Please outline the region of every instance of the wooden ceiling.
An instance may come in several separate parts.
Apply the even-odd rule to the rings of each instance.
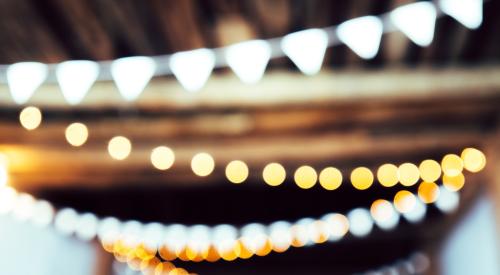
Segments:
[[[293,1],[281,0],[249,0],[241,1],[219,0],[196,1],[154,0],[139,1],[129,0],[91,0],[87,1],[73,0],[5,0],[0,2],[0,63],[11,63],[26,60],[35,60],[52,63],[70,59],[106,60],[129,55],[157,55],[203,47],[216,47],[251,38],[270,38],[311,27],[324,27],[334,25],[358,16],[383,14],[398,6],[412,2],[405,0],[383,0],[379,1],[361,0],[354,1],[304,0]],[[327,52],[326,67],[339,68],[347,66],[371,66],[433,64],[443,65],[456,64],[498,63],[500,59],[500,18],[496,15],[500,7],[500,0],[486,1],[484,8],[484,24],[477,30],[468,30],[449,16],[438,19],[434,41],[430,47],[421,48],[411,43],[399,32],[384,36],[380,53],[375,59],[367,62],[362,61],[345,46],[334,47]],[[294,68],[289,61],[282,59],[271,62],[272,67]]]

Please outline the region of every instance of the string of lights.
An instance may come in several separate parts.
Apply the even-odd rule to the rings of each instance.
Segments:
[[[18,104],[26,104],[42,83],[58,83],[64,97],[70,105],[79,104],[96,81],[114,81],[119,92],[126,101],[135,101],[154,76],[174,75],[186,91],[194,92],[203,88],[214,68],[229,66],[243,83],[254,84],[261,79],[271,58],[289,57],[303,74],[314,75],[320,71],[327,47],[344,44],[363,59],[370,59],[375,57],[379,50],[382,34],[401,30],[412,42],[422,47],[430,45],[434,37],[435,22],[437,18],[445,14],[452,17],[469,29],[476,29],[481,25],[483,18],[483,0],[440,0],[436,2],[420,2],[404,5],[379,16],[365,16],[349,20],[337,26],[304,30],[268,40],[252,40],[220,48],[210,49],[205,48],[152,57],[140,56],[126,57],[111,61],[71,60],[56,64],[45,64],[38,62],[23,62],[7,65],[0,65],[0,82],[8,83],[13,101]]]

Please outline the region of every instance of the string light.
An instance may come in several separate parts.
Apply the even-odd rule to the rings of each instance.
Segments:
[[[277,163],[271,163],[267,165],[266,165],[263,171],[263,178],[266,183],[271,186],[277,186],[283,183],[286,177],[286,172],[284,168],[281,164]]]
[[[238,160],[234,160],[229,163],[226,167],[225,173],[228,180],[233,183],[238,184],[244,182],[247,178],[249,173],[248,166],[242,161]]]
[[[131,57],[127,57],[118,59],[112,62],[111,67],[111,74],[120,93],[126,101],[132,101],[138,98],[156,71],[156,63],[152,58],[143,56],[135,56]]]
[[[459,22],[465,26],[470,29],[477,29],[481,24],[483,20],[483,0],[441,0],[438,1],[440,9],[445,13],[454,18]]]
[[[373,220],[371,219],[370,212],[363,208],[357,208],[350,211],[347,215],[349,222],[350,226],[349,231],[350,229],[351,234],[357,237],[364,237],[368,235],[372,231],[373,227]]]
[[[99,66],[95,61],[81,60],[72,60],[63,62],[57,65],[56,70],[56,76],[58,80],[60,88],[64,97],[69,104],[74,105],[81,102],[97,78],[99,73]]]
[[[315,169],[309,166],[300,166],[296,171],[294,175],[294,178],[296,185],[303,189],[309,189],[313,187],[316,183],[318,177],[316,172]]]
[[[341,184],[343,179],[342,174],[337,168],[331,167],[327,167],[320,172],[319,179],[320,184],[324,189],[329,190],[334,190],[339,188]]]
[[[203,177],[207,176],[213,172],[215,165],[214,159],[213,158],[210,154],[206,153],[198,153],[192,158],[191,163],[191,167],[194,173],[199,176]]]
[[[462,171],[464,166],[463,161],[458,155],[452,154],[448,154],[443,157],[441,164],[443,173],[446,175],[451,177],[459,175]]]
[[[320,70],[322,65],[328,41],[328,35],[324,30],[318,29],[309,29],[286,35],[281,41],[281,47],[283,51],[304,74],[309,75],[317,74]]]
[[[428,204],[434,202],[438,199],[439,195],[439,189],[438,185],[433,182],[423,182],[419,185],[418,190],[418,195],[421,201]]]
[[[215,65],[215,55],[210,49],[198,49],[196,50],[175,53],[170,58],[170,66],[175,76],[184,88],[188,91],[194,92],[200,90],[208,79]]]
[[[391,187],[395,186],[398,182],[399,181],[398,176],[398,167],[392,164],[385,164],[381,165],[377,171],[377,178],[381,185],[385,187]]]
[[[48,73],[48,66],[44,64],[37,62],[19,62],[11,65],[7,67],[6,76],[7,80],[13,100],[18,104],[23,104],[27,102],[32,96],[36,89],[44,82],[47,77]]]
[[[467,148],[462,151],[461,157],[463,161],[465,169],[471,172],[476,173],[480,171],[485,168],[486,162],[486,157],[481,151],[474,148]]]
[[[401,184],[405,186],[412,186],[417,183],[420,177],[420,174],[419,169],[415,164],[409,163],[403,163],[405,164],[401,164],[398,168],[398,177]]]
[[[132,147],[130,140],[123,136],[116,136],[111,139],[108,144],[108,151],[111,157],[117,160],[122,160],[126,159],[129,155],[131,151]]]
[[[4,188],[7,185],[9,177],[8,174],[7,168],[5,164],[0,163],[0,188]]]
[[[358,167],[351,172],[351,177],[350,175],[351,182],[354,187],[359,190],[365,190],[367,189],[372,185],[374,178],[372,173],[368,168],[364,167]]]
[[[378,227],[385,230],[390,230],[396,227],[399,221],[399,215],[394,209],[393,205],[389,201],[381,199],[378,199],[371,204],[370,212],[374,220]]]
[[[458,208],[459,202],[459,196],[457,192],[451,191],[447,188],[443,186],[440,186],[440,195],[438,199],[435,204],[441,211],[446,213],[450,213],[454,211]]]
[[[460,173],[459,175],[453,176],[444,175],[443,178],[443,186],[449,190],[454,192],[459,191],[463,187],[465,183],[465,179],[464,175]]]
[[[365,16],[349,20],[341,24],[337,28],[337,34],[340,40],[350,48],[358,55],[364,59],[370,59],[376,56],[379,49],[381,38],[383,31],[383,25],[380,19],[375,16]]]
[[[404,190],[397,192],[394,198],[394,204],[397,210],[402,213],[406,213],[412,211],[416,205],[416,201],[417,201],[415,197],[411,192]]]
[[[226,57],[228,64],[235,73],[244,83],[251,84],[257,83],[262,77],[271,56],[271,47],[268,41],[261,40],[254,40],[240,43],[228,47],[226,51]]]
[[[40,110],[36,107],[32,106],[30,106],[25,108],[20,112],[19,119],[21,124],[25,129],[29,130],[33,130],[37,128],[41,124],[42,118],[42,114]]]
[[[156,168],[160,170],[166,170],[168,169],[174,164],[175,160],[175,155],[173,151],[168,147],[164,146],[160,146],[153,149],[150,157],[152,165]]]
[[[87,141],[88,137],[88,129],[85,124],[77,122],[71,124],[66,128],[65,132],[65,136],[68,143],[73,146],[77,147],[81,146]]]
[[[440,178],[441,174],[441,167],[439,163],[434,160],[432,160],[428,159],[421,162],[419,166],[420,177],[425,181],[428,182],[434,182],[438,180]]]
[[[435,23],[437,15],[436,9],[433,3],[427,2],[418,2],[398,7],[390,13],[390,18],[393,24],[399,29],[411,40],[416,44],[423,47],[430,45],[433,39],[434,35]]]

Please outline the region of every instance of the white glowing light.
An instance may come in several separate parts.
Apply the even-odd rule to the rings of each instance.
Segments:
[[[143,243],[146,248],[153,251],[157,251],[156,250],[160,244],[164,237],[164,226],[160,223],[150,223],[146,225],[145,225],[144,229],[143,238]]]
[[[91,240],[96,237],[99,225],[97,217],[94,214],[90,213],[86,213],[81,215],[78,219],[76,228],[75,233],[77,237],[85,241],[87,241]]]
[[[415,205],[411,210],[412,211],[404,212],[403,215],[405,219],[412,223],[416,223],[421,222],[424,218],[426,214],[427,210],[427,205],[422,202],[421,200],[417,199]]]
[[[78,213],[73,209],[69,208],[65,208],[65,209],[60,210],[57,214],[55,218],[54,225],[57,231],[58,231],[63,235],[70,235],[75,232],[77,225],[78,217]]]
[[[226,57],[228,64],[235,73],[244,83],[253,84],[259,81],[262,77],[271,56],[271,48],[268,42],[261,40],[254,40],[236,44],[227,48]]]
[[[211,232],[209,227],[205,225],[194,225],[189,228],[188,236],[188,243],[187,243],[190,248],[197,252],[203,252],[208,250],[210,246],[211,242]]]
[[[152,58],[143,56],[135,56],[133,57],[126,57],[115,60],[111,65],[111,74],[120,93],[126,101],[132,101],[138,98],[151,79],[155,72],[156,68],[156,63]]]
[[[236,228],[233,226],[225,224],[215,226],[212,231],[212,243],[219,253],[226,253],[232,251],[236,243],[238,233]]]
[[[99,66],[96,62],[85,60],[73,60],[60,63],[56,69],[56,75],[63,95],[68,103],[74,105],[80,103],[96,80],[99,73]]]
[[[35,200],[31,195],[23,193],[22,193],[20,194],[19,194],[15,203],[15,205],[12,211],[12,215],[18,220],[23,222],[26,221],[32,217],[34,213],[35,205]]]
[[[359,237],[363,237],[368,235],[372,231],[373,227],[373,221],[369,211],[363,208],[357,208],[350,211],[347,215],[350,225],[350,231],[354,236]]]
[[[198,49],[196,50],[175,53],[171,56],[169,64],[175,76],[185,89],[192,92],[200,90],[204,86],[210,75],[215,65],[215,55],[210,49]]]
[[[48,74],[48,68],[45,64],[37,62],[22,62],[13,64],[8,67],[6,72],[7,80],[13,100],[18,104],[23,104],[27,102],[31,97],[34,93],[37,88],[44,82]]]
[[[303,218],[299,220],[293,225],[293,227],[292,234],[294,239],[296,239],[299,243],[304,245],[305,246],[312,245],[315,238],[316,237],[318,237],[313,229],[313,225],[315,221],[314,219],[310,218]]]
[[[187,227],[183,225],[179,224],[175,224],[167,227],[165,231],[165,236],[164,243],[175,251],[178,252],[182,251],[186,246],[188,237],[187,234]]]
[[[244,226],[241,230],[242,239],[241,239],[243,243],[250,251],[254,253],[261,249],[265,246],[267,241],[266,232],[266,227],[261,224],[256,223],[252,223]]]
[[[340,40],[344,43],[363,59],[372,59],[378,53],[383,30],[383,26],[381,21],[378,17],[372,16],[366,16],[346,21],[337,27],[337,34]]]
[[[331,241],[335,241],[339,240],[348,232],[349,228],[349,222],[347,218],[343,215],[336,213],[331,213],[333,214],[328,214],[324,216],[321,218],[326,224],[329,235],[329,240]]]
[[[118,237],[121,231],[121,224],[119,220],[113,217],[108,217],[99,221],[98,229],[97,234],[100,240],[104,242],[114,242]]]
[[[10,187],[0,186],[0,214],[6,214],[10,212],[13,208],[16,202],[18,194],[17,194],[16,190]]]
[[[432,42],[434,35],[435,24],[437,13],[434,4],[427,2],[419,2],[402,6],[392,11],[390,15],[391,20],[397,28],[401,30],[405,35],[415,43],[421,46],[427,46]]]
[[[269,236],[274,248],[280,250],[286,250],[291,245],[293,237],[291,229],[292,225],[288,222],[284,221],[279,221],[272,223],[269,227]]]
[[[304,74],[311,75],[318,73],[321,68],[328,42],[328,37],[326,31],[319,29],[309,29],[285,35],[281,42],[281,47],[284,52]]]
[[[465,26],[470,29],[476,29],[482,24],[483,18],[483,0],[440,0],[439,5],[442,11],[452,17]]]
[[[8,181],[8,172],[6,166],[1,163],[0,164],[0,187],[3,187],[7,185]]]
[[[139,222],[134,220],[130,220],[123,223],[122,231],[121,233],[122,239],[125,245],[129,247],[133,247],[138,246],[141,240],[143,231],[142,232],[143,227],[142,223]]]
[[[378,215],[374,215],[373,217],[375,222],[378,227],[384,230],[391,230],[395,228],[399,222],[400,218],[400,217],[399,213],[395,210],[392,204],[388,203],[387,205],[382,205],[378,211],[379,211]]]
[[[33,215],[31,219],[34,225],[35,225],[39,227],[45,227],[49,225],[52,221],[54,217],[54,208],[49,202],[42,200],[35,202],[34,208]]]
[[[459,194],[456,192],[451,191],[444,187],[445,186],[440,186],[440,195],[438,199],[435,203],[436,207],[441,210],[441,211],[446,213],[450,213],[454,211],[458,208],[459,202]]]

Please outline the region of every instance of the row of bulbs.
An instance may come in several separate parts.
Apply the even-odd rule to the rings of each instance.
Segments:
[[[473,148],[465,148],[460,155],[448,154],[444,156],[440,163],[431,159],[424,160],[418,166],[408,162],[398,166],[388,163],[381,165],[374,174],[368,167],[359,167],[352,170],[349,177],[353,187],[358,190],[366,190],[372,186],[376,177],[379,183],[385,187],[392,187],[399,183],[406,187],[413,186],[421,179],[426,182],[435,182],[442,176],[444,184],[459,186],[463,185],[464,178],[462,173],[464,169],[470,172],[476,173],[482,170],[486,164],[486,157],[480,150]],[[326,190],[334,190],[339,188],[343,181],[342,171],[334,167],[326,167],[318,173],[313,167],[305,165],[299,167],[292,176],[297,186],[303,189],[310,189],[318,183]],[[160,170],[166,170],[172,167],[175,161],[175,152],[167,146],[158,146],[151,151],[150,160],[153,166]],[[191,160],[191,168],[194,174],[201,177],[209,176],[215,170],[215,160],[211,155],[205,152],[201,152],[194,155]],[[124,160],[129,156],[132,150],[132,142],[124,136],[115,136],[108,141],[108,153],[113,159]],[[234,184],[242,184],[249,176],[249,167],[243,160],[232,160],[225,166],[225,177]],[[271,186],[278,186],[285,182],[286,176],[286,170],[280,163],[274,162],[266,165],[262,171],[263,182]],[[65,136],[68,143],[73,146],[81,146],[88,140],[89,130],[85,124],[77,122],[69,125],[65,131]],[[30,106],[22,110],[20,114],[21,125],[30,131],[40,126],[42,118],[41,112],[38,108]]]
[[[251,40],[219,49],[200,49],[176,53],[169,56],[152,57],[138,56],[122,58],[109,62],[100,63],[88,60],[76,60],[66,61],[55,65],[55,74],[63,95],[69,104],[77,104],[81,102],[96,80],[114,80],[119,91],[125,100],[130,101],[137,99],[153,76],[173,74],[187,91],[198,91],[204,86],[214,68],[228,65],[244,83],[256,83],[261,79],[270,59],[284,56],[288,56],[292,61],[304,74],[313,75],[320,71],[327,47],[344,43],[363,59],[372,59],[378,53],[383,33],[400,30],[417,45],[428,46],[434,38],[435,22],[441,11],[451,16],[468,28],[475,29],[481,25],[483,18],[483,0],[441,0],[436,3],[424,1],[401,6],[385,15],[379,16],[365,16],[349,20],[338,26],[320,29],[308,29],[270,40]],[[6,79],[15,103],[25,104],[41,84],[45,82],[49,74],[49,65],[37,62],[22,62],[6,66]],[[101,71],[109,69],[112,78],[106,77]]]
[[[28,222],[41,227],[46,227],[52,224],[59,233],[66,236],[74,235],[80,239],[88,241],[98,237],[106,251],[113,252],[115,256],[130,259],[146,257],[159,253],[164,260],[170,261],[178,258],[185,261],[206,261],[246,259],[254,255],[264,256],[273,251],[282,253],[292,247],[302,247],[342,239],[348,232],[357,237],[367,236],[375,225],[384,230],[390,230],[396,227],[402,214],[409,222],[419,222],[424,218],[427,208],[426,204],[433,203],[443,212],[453,211],[458,206],[459,196],[455,189],[444,185],[440,187],[433,183],[421,182],[417,195],[405,190],[397,192],[392,201],[381,199],[375,200],[369,209],[357,208],[350,211],[345,215],[337,213],[328,214],[318,219],[303,218],[294,223],[279,221],[266,225],[255,223],[248,224],[240,228],[227,224],[209,226],[200,224],[189,226],[178,224],[165,225],[160,223],[145,224],[132,220],[123,222],[113,217],[100,219],[94,213],[79,213],[70,207],[56,211],[50,202],[36,199],[27,193],[19,193],[10,186],[0,186],[0,214],[11,214],[17,221]],[[1,164],[0,171],[6,171],[8,166]]]

